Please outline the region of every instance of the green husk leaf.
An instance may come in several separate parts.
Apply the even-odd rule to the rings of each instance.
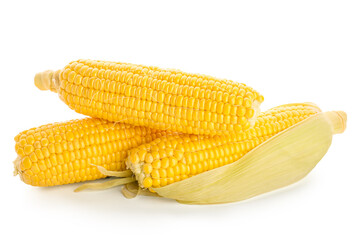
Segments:
[[[99,171],[104,175],[111,177],[129,177],[133,175],[132,171],[131,170],[117,171],[110,171],[105,168],[104,167],[93,164],[89,164],[95,166],[96,166]]]
[[[131,190],[126,186],[129,184],[124,185],[121,189],[121,191],[124,197],[128,199],[131,199],[136,197],[139,193],[139,186],[138,188],[133,190],[132,188]]]
[[[295,125],[271,138],[248,153],[236,162],[192,177],[163,187],[154,189],[160,196],[177,200],[182,203],[191,204],[213,204],[233,202],[247,199],[288,185],[296,182],[306,176],[316,165],[326,153],[331,144],[333,133],[341,133],[345,128],[345,124],[340,124],[346,122],[346,114],[343,112],[329,112],[325,113],[321,112]],[[338,130],[342,127],[342,131]]]
[[[129,183],[124,186],[123,187],[121,191],[124,196],[129,199],[134,198],[138,195],[151,196],[158,197],[160,196],[156,193],[153,193],[145,189],[141,189],[138,184],[137,182],[131,182],[133,183]]]
[[[126,184],[132,182],[136,181],[135,178],[131,177],[126,177],[128,178],[119,178],[110,180],[100,183],[87,183],[82,185],[74,190],[74,192],[79,192],[87,189],[100,190],[108,189],[113,187]]]

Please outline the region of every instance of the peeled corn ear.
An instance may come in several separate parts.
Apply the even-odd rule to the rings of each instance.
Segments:
[[[64,69],[56,71],[46,71],[35,75],[35,85],[42,90],[50,90],[58,93],[60,97],[69,107],[77,112],[90,116],[117,122],[121,122],[139,126],[146,126],[152,128],[192,134],[200,134],[213,135],[245,130],[252,126],[254,122],[263,98],[258,92],[244,84],[203,75],[186,73],[181,71],[125,63],[85,60],[80,60],[69,63]]]
[[[271,138],[248,153],[244,157],[233,163],[192,177],[160,188],[154,188],[155,192],[163,197],[174,199],[182,203],[191,204],[210,204],[234,202],[250,198],[291,184],[305,177],[316,165],[326,153],[331,144],[333,134],[341,133],[345,130],[346,124],[346,113],[341,111],[331,111],[318,113],[278,134]]]
[[[120,174],[116,173],[118,177],[128,177],[132,175],[130,170],[126,171],[125,161],[129,149],[153,140],[166,134],[166,132],[143,127],[137,127],[122,123],[114,123],[99,119],[85,118],[86,119],[73,120],[64,122],[45,125],[22,132],[15,137],[15,149],[18,156],[14,163],[15,170],[15,174],[19,174],[23,182],[35,186],[52,186],[99,179],[114,173],[111,171],[125,171]],[[103,168],[110,170],[105,172]]]

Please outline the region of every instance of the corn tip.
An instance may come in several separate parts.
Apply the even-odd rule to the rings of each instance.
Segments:
[[[332,128],[333,134],[339,134],[344,132],[346,128],[347,118],[347,114],[343,111],[330,111],[325,113],[326,117],[330,124]]]
[[[41,90],[50,90],[51,80],[53,73],[53,71],[52,70],[48,70],[46,71],[40,72],[35,75],[34,79],[34,83],[37,88]]]

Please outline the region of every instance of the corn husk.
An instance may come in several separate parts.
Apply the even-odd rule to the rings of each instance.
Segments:
[[[174,199],[181,203],[192,204],[211,204],[226,203],[244,200],[288,185],[296,182],[303,178],[313,169],[326,153],[331,144],[333,134],[340,133],[345,130],[346,120],[346,113],[341,111],[334,111],[330,112],[321,112],[299,123],[276,135],[254,149],[237,161],[231,164],[221,167],[163,187],[152,189],[159,195],[163,197]]]
[[[121,191],[124,196],[129,199],[134,198],[139,195],[158,197],[159,197],[159,195],[155,193],[151,192],[146,189],[144,189],[140,188],[137,182],[133,182],[125,185],[123,187]]]

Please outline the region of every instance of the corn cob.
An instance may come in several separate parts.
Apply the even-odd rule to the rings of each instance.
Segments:
[[[317,164],[327,152],[332,142],[332,135],[341,133],[345,130],[347,117],[345,112],[341,111],[330,111],[317,113],[277,134],[258,146],[234,163],[223,166],[166,186],[154,189],[157,194],[163,197],[174,199],[182,203],[191,204],[208,204],[223,203],[239,201],[253,197],[294,183],[305,177]]]
[[[227,133],[234,131],[239,132],[247,129],[253,125],[258,111],[259,105],[263,100],[262,96],[251,88],[243,84],[199,74],[191,74],[179,71],[124,63],[84,60],[80,60],[69,63],[64,69],[56,71],[46,71],[35,75],[35,85],[42,90],[50,90],[58,93],[61,99],[72,109],[79,113],[116,122],[122,122],[138,126],[146,126],[152,128],[192,134],[198,134],[213,135]]]
[[[272,109],[262,114],[258,119],[254,128],[250,129],[242,136],[231,135],[226,139],[220,137],[200,136],[177,134],[173,136],[165,136],[131,150],[126,163],[134,173],[139,183],[132,177],[121,178],[100,184],[85,184],[74,191],[80,191],[86,189],[101,189],[124,184],[122,191],[125,197],[132,198],[139,194],[164,197],[177,200],[179,202],[189,204],[213,204],[239,201],[289,185],[305,177],[316,165],[326,153],[331,144],[333,134],[341,133],[345,130],[347,117],[345,112],[340,111],[322,112],[314,104],[287,104]],[[105,169],[98,169],[105,175],[116,176],[116,174]],[[232,158],[233,154],[237,158]]]
[[[182,134],[170,136],[165,136],[131,150],[127,162],[127,164],[137,177],[140,187],[153,189],[154,188],[163,187],[169,184],[183,180],[196,175],[234,162],[241,158],[249,151],[273,136],[320,111],[315,105],[309,104],[290,104],[274,108],[260,114],[253,127],[246,131],[241,133],[233,133],[229,135],[208,136],[202,135],[190,135]]]
[[[165,134],[165,132],[142,127],[135,127],[121,123],[112,123],[105,120],[87,118],[83,119],[45,125],[22,132],[15,137],[16,142],[15,149],[18,156],[14,163],[15,167],[15,174],[19,174],[22,180],[26,183],[35,186],[52,186],[98,179],[107,177],[101,173],[96,166],[101,166],[112,171],[121,171],[126,170],[125,159],[127,156],[127,150],[144,143],[149,142]],[[130,176],[132,172],[128,172],[124,176]]]

